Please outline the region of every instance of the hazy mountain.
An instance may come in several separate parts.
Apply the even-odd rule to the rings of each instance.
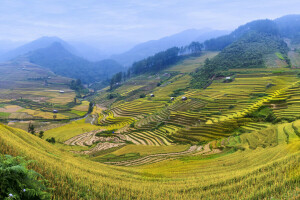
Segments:
[[[54,42],[49,46],[45,48],[41,48],[30,52],[22,56],[22,57],[35,64],[48,68],[56,74],[68,77],[81,79],[84,83],[89,83],[97,81],[101,81],[111,77],[114,74],[118,72],[123,70],[123,67],[114,60],[105,60],[97,62],[91,62],[75,55],[66,49],[64,45],[59,42]]]
[[[300,43],[300,15],[287,15],[274,20],[274,21],[278,26],[281,36],[289,38],[295,41]]]
[[[24,44],[24,42],[19,42],[18,40],[18,42],[7,40],[0,40],[0,55],[8,52],[9,51],[10,51]]]
[[[45,48],[51,45],[52,43],[57,42],[61,43],[64,47],[66,49],[74,54],[78,54],[74,47],[73,47],[61,39],[57,37],[42,37],[38,39],[26,44],[21,46],[6,53],[0,56],[0,61],[5,61],[10,60],[19,56],[27,53],[31,51],[34,51],[41,48]]]
[[[113,55],[111,58],[116,60],[125,66],[130,66],[134,62],[143,59],[156,53],[167,49],[175,46],[179,47],[187,45],[193,41],[197,41],[202,42],[206,40],[211,38],[220,36],[229,33],[226,31],[219,31],[207,29],[198,30],[194,29],[190,29],[167,37],[162,38],[158,40],[153,40],[143,43],[137,45],[128,51],[124,53],[117,55]]]
[[[279,34],[279,32],[276,23],[271,20],[257,20],[248,23],[239,27],[228,35],[220,36],[221,37],[211,39],[204,42],[204,43],[206,50],[219,51],[236,41],[240,38],[245,34],[251,32],[249,31],[254,31],[260,33],[266,33]]]
[[[70,42],[70,43],[76,50],[79,55],[84,58],[90,61],[97,61],[105,59],[109,57],[108,53],[104,52],[101,50],[95,47],[89,45],[82,42]]]

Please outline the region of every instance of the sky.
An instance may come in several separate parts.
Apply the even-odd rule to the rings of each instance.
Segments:
[[[138,43],[163,37],[188,29],[197,29],[210,28],[218,30],[232,30],[243,24],[256,19],[274,19],[289,14],[300,14],[300,0],[0,0],[0,40],[25,41],[30,41],[43,36],[56,36],[68,41],[81,41],[99,47],[110,46],[116,48],[126,48]]]

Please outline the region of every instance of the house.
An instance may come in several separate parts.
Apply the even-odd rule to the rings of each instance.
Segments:
[[[58,113],[58,110],[53,110],[53,113]]]
[[[175,101],[173,100],[176,98],[172,97],[170,99],[171,101]]]
[[[180,99],[184,100],[187,100],[187,97],[184,96]]]
[[[150,94],[151,98],[152,97],[156,96],[154,94]]]
[[[229,80],[232,78],[229,76],[224,79]]]
[[[62,90],[60,90],[59,93],[64,93],[64,91]]]

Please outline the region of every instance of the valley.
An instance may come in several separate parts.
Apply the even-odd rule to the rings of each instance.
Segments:
[[[22,156],[27,160],[33,160],[26,166],[45,177],[46,190],[51,195],[51,199],[213,199],[299,199],[300,195],[300,64],[299,42],[284,30],[289,28],[280,24],[282,19],[275,20],[257,20],[241,26],[227,35],[209,39],[202,43],[196,42],[180,47],[172,47],[135,62],[129,67],[120,71],[115,61],[107,61],[102,65],[84,60],[70,53],[66,45],[54,43],[50,47],[37,49],[15,59],[0,65],[0,155]],[[84,74],[82,83],[79,79],[81,75],[77,72]]]

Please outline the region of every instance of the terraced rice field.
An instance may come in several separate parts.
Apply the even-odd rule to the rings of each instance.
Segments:
[[[204,198],[225,199],[261,199],[278,198],[297,199],[299,184],[300,142],[298,134],[300,122],[283,124],[273,127],[268,131],[264,131],[242,135],[237,139],[232,137],[223,140],[223,146],[233,145],[239,148],[244,147],[245,149],[236,151],[228,150],[214,154],[205,154],[191,155],[175,159],[161,161],[146,165],[128,167],[108,165],[91,161],[81,157],[74,157],[71,153],[60,150],[55,146],[25,132],[20,130],[1,125],[0,143],[1,147],[1,153],[27,156],[27,158],[37,160],[31,167],[43,175],[49,182],[50,186],[54,188],[52,192],[54,199],[113,199],[117,197],[124,199],[200,199]]]
[[[157,97],[167,97],[167,101],[168,100],[170,99],[170,95],[172,94],[174,90],[179,89],[184,89],[189,86],[190,81],[191,79],[190,75],[178,75],[176,76],[168,81],[168,82],[156,88],[153,92],[153,94]]]
[[[203,66],[204,62],[207,58],[212,58],[218,54],[218,52],[203,52],[203,55],[199,57],[193,57],[186,59],[180,63],[175,65],[170,68],[169,68],[165,71],[175,71],[183,73],[188,73],[192,72],[198,68],[202,66]]]
[[[0,69],[2,73],[0,75],[0,102],[6,103],[4,107],[12,106],[19,109],[10,108],[0,111],[0,119],[3,120],[12,119],[17,120],[40,119],[53,119],[53,115],[52,111],[56,109],[60,111],[59,114],[56,114],[56,119],[64,119],[75,118],[84,115],[87,110],[82,107],[79,112],[78,108],[74,110],[67,104],[73,102],[76,95],[74,91],[69,88],[69,84],[71,79],[55,75],[54,73],[45,68],[30,63],[24,62],[19,63],[15,62],[9,63],[0,64]],[[61,94],[60,89],[65,92]]]

